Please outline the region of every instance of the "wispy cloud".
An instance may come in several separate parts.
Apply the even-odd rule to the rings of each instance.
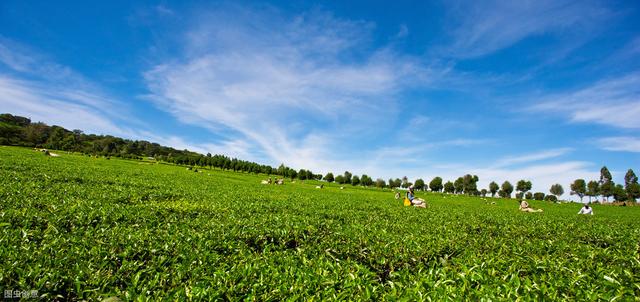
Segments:
[[[552,95],[544,97],[528,109],[537,112],[545,112],[553,114],[566,114],[571,122],[585,122],[601,124],[619,128],[632,129],[640,128],[640,93],[640,73],[635,73],[599,82],[593,85],[576,91]]]
[[[198,18],[196,24],[185,33],[186,41],[183,57],[163,62],[147,72],[145,77],[152,93],[149,99],[184,122],[214,129],[227,129],[239,133],[251,144],[261,149],[275,162],[283,162],[295,166],[326,169],[326,162],[339,160],[340,147],[353,143],[349,135],[374,134],[377,128],[393,120],[397,112],[394,94],[415,82],[417,77],[426,77],[428,69],[411,58],[398,55],[388,48],[369,48],[367,42],[372,26],[366,22],[340,20],[324,12],[312,12],[287,19],[276,12],[262,13],[247,10],[207,13]]]
[[[454,28],[451,33],[453,41],[446,53],[451,56],[466,58],[482,56],[510,46],[530,36],[548,34],[564,34],[577,31],[585,32],[595,27],[611,13],[596,1],[561,1],[543,0],[538,1],[447,1],[452,20],[458,20],[448,25]]]
[[[0,75],[0,103],[3,109],[12,113],[29,117],[35,121],[41,121],[66,127],[72,129],[79,129],[95,133],[121,135],[126,132],[109,119],[105,113],[85,104],[88,96],[80,93],[64,91],[58,92],[33,83],[14,79]]]
[[[640,137],[622,136],[617,136],[615,137],[610,137],[598,139],[598,144],[601,149],[612,151],[639,152],[640,152]]]
[[[518,164],[534,162],[558,157],[567,154],[573,150],[570,148],[559,148],[557,149],[546,150],[534,153],[516,156],[508,156],[498,160],[494,166],[497,167],[506,167]]]
[[[118,125],[117,121],[128,116],[128,106],[111,98],[101,87],[86,79],[81,75],[70,68],[56,63],[44,55],[25,46],[0,36],[0,103],[3,109],[12,113],[29,117],[36,121],[41,121],[66,127],[72,129],[80,129],[94,133],[119,135],[128,136],[131,132]]]

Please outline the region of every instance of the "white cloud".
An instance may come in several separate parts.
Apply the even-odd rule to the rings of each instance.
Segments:
[[[567,154],[573,150],[570,148],[560,148],[556,149],[546,150],[534,153],[516,156],[508,156],[498,160],[495,165],[495,167],[507,167],[512,165],[533,162],[548,159],[555,158]]]
[[[451,32],[454,41],[447,51],[448,55],[464,58],[482,56],[512,45],[529,36],[540,35],[552,33],[561,34],[568,32],[583,31],[587,33],[608,16],[609,12],[595,1],[565,1],[544,0],[540,1],[447,1],[452,20],[457,20],[456,24],[448,24],[455,29]]]
[[[638,152],[640,152],[640,138],[636,137],[622,136],[618,136],[616,137],[612,137],[602,138],[598,140],[598,144],[602,149],[612,151]]]
[[[633,73],[628,75],[599,82],[591,86],[575,91],[566,93],[547,96],[543,98],[536,104],[528,109],[536,112],[544,112],[552,114],[567,114],[571,122],[586,122],[602,124],[619,128],[634,129],[640,128],[640,93],[640,73]]]
[[[18,80],[0,75],[0,104],[5,112],[29,117],[34,121],[40,121],[50,124],[59,125],[71,129],[79,129],[92,133],[121,135],[127,133],[109,119],[105,113],[86,104],[88,100],[99,99],[86,93],[77,92],[71,93],[65,90],[57,91],[53,89],[50,90],[30,82]]]
[[[367,49],[372,24],[340,20],[326,13],[316,12],[287,19],[274,12],[267,14],[244,10],[238,12],[204,13],[195,26],[187,32],[184,57],[160,63],[144,75],[152,95],[148,97],[160,108],[169,112],[184,122],[209,128],[237,132],[249,144],[260,149],[276,164],[282,162],[295,167],[323,170],[336,166],[342,166],[347,159],[339,150],[353,143],[352,138],[359,135],[373,135],[377,128],[393,121],[397,112],[394,94],[428,74],[428,69],[410,58],[398,56],[388,49]],[[360,155],[349,154],[352,158]]]

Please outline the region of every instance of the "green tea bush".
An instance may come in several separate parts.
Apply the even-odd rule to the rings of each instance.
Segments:
[[[640,296],[640,208],[594,205],[595,216],[576,215],[580,205],[531,201],[532,207],[544,209],[544,213],[521,213],[514,199],[493,199],[495,203],[481,202],[479,198],[445,194],[417,193],[430,203],[429,209],[403,207],[390,191],[350,186],[345,190],[328,183],[323,190],[316,190],[314,181],[277,186],[258,184],[264,176],[204,169],[200,174],[177,166],[147,162],[68,155],[49,157],[27,149],[0,146],[0,290],[36,290],[43,300],[99,300],[115,296],[125,300],[329,300],[632,300]]]

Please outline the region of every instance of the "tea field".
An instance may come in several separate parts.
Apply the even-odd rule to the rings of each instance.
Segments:
[[[429,209],[404,208],[391,191],[348,186],[343,190],[332,184],[316,190],[316,182],[286,183],[281,186],[259,184],[266,176],[204,169],[197,173],[181,167],[150,162],[97,158],[61,153],[59,157],[50,157],[29,149],[1,146],[0,157],[0,290],[36,291],[43,300],[100,300],[115,296],[123,300],[238,300],[261,301],[301,300],[471,300],[475,301],[504,300],[639,301],[640,297],[640,207],[594,206],[595,216],[578,216],[579,205],[530,201],[534,208],[544,208],[544,213],[521,213],[515,200],[417,193],[431,204]]]

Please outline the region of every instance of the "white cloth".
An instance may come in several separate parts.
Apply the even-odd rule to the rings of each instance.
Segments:
[[[578,214],[593,215],[593,210],[590,206],[588,209],[586,207],[582,207]]]

